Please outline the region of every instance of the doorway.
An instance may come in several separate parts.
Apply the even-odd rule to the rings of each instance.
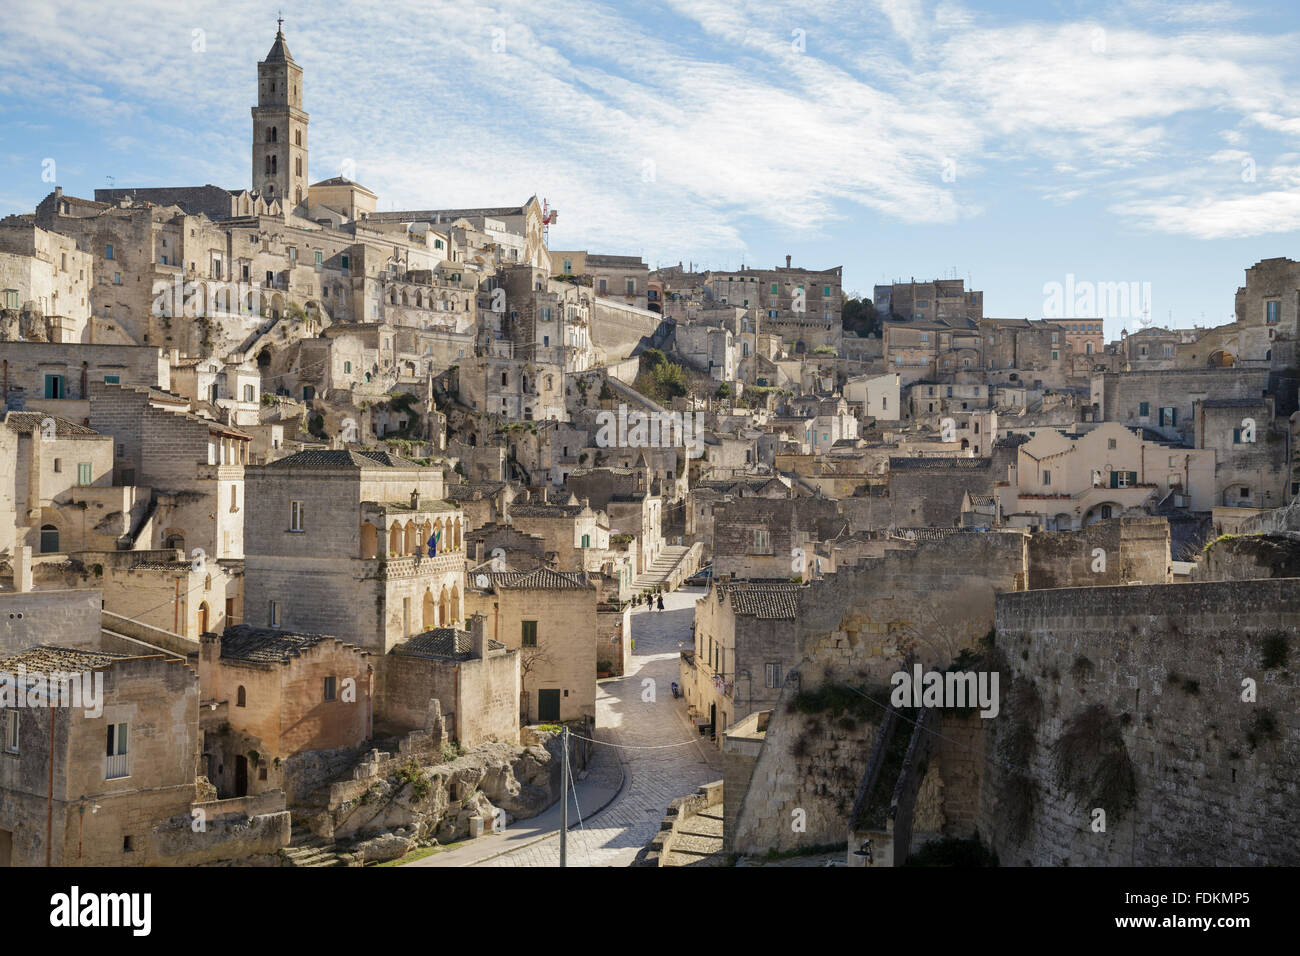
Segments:
[[[248,764],[247,757],[241,754],[236,757],[234,795],[238,797],[248,796]]]
[[[538,718],[540,722],[556,722],[560,720],[560,689],[539,689],[538,694]]]

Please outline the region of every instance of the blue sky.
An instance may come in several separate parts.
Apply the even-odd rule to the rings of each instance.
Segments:
[[[1150,282],[1152,320],[1182,326],[1227,322],[1244,269],[1263,257],[1300,256],[1300,87],[1295,10],[1282,3],[1165,2],[747,2],[743,0],[666,0],[621,4],[566,0],[493,3],[388,0],[364,5],[284,4],[286,39],[304,74],[312,182],[352,169],[386,209],[518,204],[534,193],[560,210],[550,245],[644,256],[652,266],[684,260],[721,268],[794,262],[814,269],[843,264],[846,289],[867,292],[879,281],[957,276],[985,292],[986,315],[1041,316],[1048,282]],[[249,185],[251,118],[257,62],[268,51],[276,28],[274,4],[140,1],[112,5],[70,1],[10,6],[0,24],[0,214],[29,211],[52,186],[41,178],[51,159],[56,183],[77,196],[106,185]],[[1108,337],[1135,325],[1110,319]]]

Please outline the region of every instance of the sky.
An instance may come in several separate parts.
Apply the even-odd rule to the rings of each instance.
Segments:
[[[516,205],[536,195],[558,211],[549,246],[644,257],[650,267],[684,262],[712,268],[843,265],[845,291],[866,294],[883,281],[958,277],[985,293],[985,315],[1038,318],[1052,309],[1054,287],[1138,282],[1141,305],[1104,321],[1108,339],[1145,322],[1183,327],[1229,322],[1245,269],[1263,258],[1300,255],[1300,60],[1293,55],[1300,33],[1293,2],[1015,2],[656,0],[622,3],[551,0],[488,3],[399,0],[360,4],[210,2],[46,0],[38,5],[0,0],[0,215],[28,211],[56,185],[80,197],[106,186],[249,185],[256,64],[270,49],[280,8],[289,50],[304,72],[304,107],[310,115],[309,181],[347,173],[377,193],[381,210]]]

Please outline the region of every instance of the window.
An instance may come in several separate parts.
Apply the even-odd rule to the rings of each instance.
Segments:
[[[45,392],[44,397],[47,399],[62,399],[66,397],[65,378],[63,375],[51,374],[45,374]]]
[[[823,296],[827,297],[831,295],[831,287],[828,285],[823,287]]]
[[[345,374],[350,374],[352,371],[352,363],[349,361],[344,361],[344,370]]]
[[[1044,470],[1042,473],[1042,484],[1045,486],[1051,486],[1051,474],[1050,470]]]
[[[755,529],[753,533],[754,549],[755,553],[765,554],[769,552],[770,546],[770,539],[769,532],[765,529]]]
[[[341,255],[340,260],[341,270],[346,273],[349,271],[350,265],[350,260],[348,255]]]
[[[92,464],[88,462],[78,463],[78,485],[83,486],[88,486],[93,483],[92,472]]]
[[[1162,407],[1160,410],[1160,425],[1164,427],[1172,427],[1176,426],[1177,415],[1176,414],[1177,411],[1175,407]]]
[[[314,265],[318,270],[323,264],[323,253],[320,251],[316,251],[314,254]]]
[[[105,375],[103,381],[107,384],[120,384],[120,376],[116,375]]]
[[[303,525],[303,511],[304,501],[300,500],[291,500],[290,505],[290,531],[295,532],[301,532],[304,530]]]
[[[240,708],[246,707],[246,688],[242,685],[240,685],[237,690],[236,701],[236,706]]]
[[[9,309],[18,309],[19,305],[18,290],[9,289],[5,291],[5,307]]]
[[[119,272],[114,272],[113,285],[122,285],[121,273]]]
[[[122,723],[111,723],[107,725],[106,754],[106,779],[115,779],[129,776],[128,755],[129,725],[123,721]]]
[[[56,526],[47,524],[42,526],[40,534],[40,553],[44,554],[53,553],[58,553],[60,543],[59,532]]]
[[[112,244],[106,244],[105,259],[114,259],[114,248]]]
[[[1144,418],[1149,417],[1149,402],[1144,402],[1139,403],[1139,416]]]
[[[323,679],[323,700],[327,702],[336,700],[336,677],[332,676],[328,676]]]
[[[1266,315],[1266,323],[1273,324],[1280,322],[1280,300],[1273,300],[1265,303]]]
[[[537,639],[537,621],[533,620],[526,620],[521,622],[521,646],[524,647],[534,648],[538,646]]]
[[[280,628],[280,610],[278,602],[271,601],[269,607],[269,626],[273,628]]]
[[[1115,450],[1117,447],[1117,440],[1113,438],[1108,439],[1108,450]]]
[[[4,747],[6,752],[15,754],[19,752],[19,725],[20,711],[16,709],[11,709],[4,712],[5,721],[4,732]]]
[[[780,664],[775,662],[765,663],[765,687],[771,689],[780,687]]]
[[[1059,352],[1054,350],[1051,354],[1051,361],[1059,361]]]
[[[632,278],[628,278],[626,281],[626,295],[636,295],[636,281]]]
[[[247,403],[251,403],[256,401],[255,386],[251,384],[246,384],[244,388],[244,401]]]
[[[585,549],[590,547],[590,534],[583,534],[581,538],[581,547]]]

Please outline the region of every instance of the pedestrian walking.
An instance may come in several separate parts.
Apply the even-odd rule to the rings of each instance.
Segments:
[[[659,594],[657,608],[660,612],[664,610],[664,605],[663,598],[662,594]]]

